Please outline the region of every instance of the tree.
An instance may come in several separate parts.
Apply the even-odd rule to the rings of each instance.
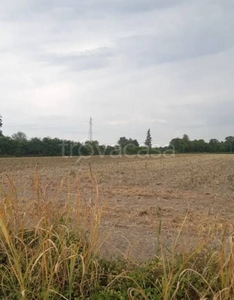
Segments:
[[[118,141],[118,145],[119,144],[121,148],[123,148],[128,144],[129,140],[125,137],[120,137]]]
[[[229,136],[225,138],[225,142],[227,146],[227,152],[228,150],[231,154],[234,149],[234,137],[233,136]]]
[[[127,139],[129,138],[124,137],[120,137],[119,141],[118,139],[118,144],[119,144],[121,148],[123,148],[128,145],[132,145],[133,146],[138,147],[139,145],[138,141],[135,139],[134,140],[131,138]]]
[[[209,144],[209,148],[210,152],[214,153],[218,152],[219,142],[217,139],[210,139]]]
[[[2,123],[2,116],[0,114],[0,128],[1,128],[3,124]],[[2,136],[2,131],[0,129],[0,136]]]
[[[27,139],[27,137],[25,133],[19,131],[19,132],[16,133],[12,135],[12,139],[18,141],[26,141]]]
[[[136,139],[132,140],[131,137],[129,140],[131,144],[135,146],[135,147],[139,147],[139,144],[137,140]]]
[[[19,157],[28,155],[28,143],[27,138],[25,133],[19,131],[19,132],[16,133],[12,135],[12,139],[14,143],[14,148],[15,156],[17,156]]]
[[[120,137],[120,139],[118,141],[119,147],[120,145],[121,153],[124,154],[132,154],[137,153],[137,147],[139,147],[139,144],[137,140],[135,139],[133,140],[132,138]]]
[[[145,145],[151,149],[152,145],[152,139],[150,131],[150,129],[148,129],[146,138],[145,143]]]
[[[61,140],[57,138],[53,138],[53,139],[49,137],[46,137],[42,139],[43,149],[42,155],[45,156],[60,156],[62,153],[62,140]]]
[[[192,152],[196,152],[201,153],[206,151],[206,145],[207,145],[205,141],[202,139],[198,139],[200,140],[194,140],[191,142],[191,146]]]
[[[183,139],[176,137],[178,138],[173,138],[170,142],[169,144],[174,147],[174,148],[176,151],[177,152],[184,152],[184,143]]]
[[[9,137],[2,136],[1,138],[0,136],[0,156],[15,156],[15,145],[13,140]]]
[[[86,141],[84,146],[83,149],[84,155],[97,155],[102,153],[99,153],[99,142],[97,140],[93,140],[91,141]],[[82,154],[81,152],[80,154]]]
[[[41,140],[41,139],[34,137],[36,138],[31,138],[29,142],[28,143],[28,154],[32,156],[37,156],[42,154],[43,150],[43,144]]]
[[[190,140],[188,135],[186,134],[184,134],[182,139],[187,142],[191,141]]]
[[[190,143],[191,145],[189,137],[187,134],[184,134],[182,138],[182,141],[183,153],[188,152],[189,152],[190,148]]]

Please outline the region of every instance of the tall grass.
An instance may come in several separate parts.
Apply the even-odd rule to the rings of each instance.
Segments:
[[[52,196],[48,196],[36,169],[29,193],[29,187],[24,190],[16,185],[10,176],[1,186],[0,211],[0,299],[7,299],[110,299],[162,299],[166,300],[181,299],[200,299],[227,300],[234,299],[234,251],[233,228],[232,224],[225,225],[216,239],[214,229],[209,231],[191,248],[177,249],[181,242],[180,238],[187,221],[185,217],[177,236],[170,246],[166,245],[160,225],[157,233],[158,241],[158,248],[153,259],[143,263],[135,263],[123,259],[110,261],[99,258],[99,251],[100,244],[99,235],[99,228],[103,211],[105,204],[99,203],[99,194],[97,182],[90,167],[90,179],[93,185],[93,198],[87,202],[81,197],[79,181],[69,176],[63,178]],[[61,195],[64,200],[61,203]]]
[[[91,291],[96,285],[98,268],[96,257],[98,249],[98,233],[102,208],[98,201],[98,190],[95,181],[94,186],[96,193],[91,204],[81,201],[78,181],[76,191],[71,198],[71,180],[69,176],[63,179],[58,188],[58,193],[64,193],[65,197],[64,203],[60,204],[58,194],[54,197],[53,201],[49,201],[43,193],[43,187],[36,169],[32,186],[33,199],[27,203],[19,195],[22,191],[16,187],[9,176],[6,184],[1,186],[0,219],[0,257],[1,265],[0,272],[1,290],[0,297],[4,299],[74,299],[81,296],[86,297],[87,291]],[[95,180],[91,171],[91,180]]]

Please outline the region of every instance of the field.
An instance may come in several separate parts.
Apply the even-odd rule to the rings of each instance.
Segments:
[[[94,157],[77,161],[77,158],[0,158],[0,180],[2,184],[2,189],[9,189],[9,182],[13,183],[17,195],[18,203],[25,208],[34,203],[39,193],[45,212],[49,214],[54,201],[62,207],[64,201],[72,207],[78,202],[87,210],[91,210],[95,203],[102,206],[102,216],[99,231],[98,243],[100,247],[98,251],[101,256],[106,258],[119,257],[141,260],[152,258],[156,253],[159,230],[164,242],[169,247],[180,231],[180,241],[177,246],[178,251],[184,247],[188,249],[200,239],[206,237],[211,232],[218,237],[225,227],[233,225],[234,207],[234,155],[176,155],[175,158],[160,157],[140,158],[136,157],[128,158]],[[35,195],[35,173],[37,173],[40,190]],[[28,215],[28,225],[32,221]]]

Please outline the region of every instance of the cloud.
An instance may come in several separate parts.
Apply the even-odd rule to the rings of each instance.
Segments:
[[[234,110],[234,99],[230,100],[226,100],[215,103],[204,103],[197,105],[193,104],[189,109],[189,110],[194,112],[194,117],[204,123],[206,127],[215,126],[230,126],[234,128],[233,112]]]
[[[27,0],[23,0],[17,3],[16,1],[10,0],[6,2],[2,2],[0,7],[1,9],[0,19],[13,21],[24,20],[31,20],[37,16],[44,14],[52,14],[53,17],[58,17],[68,19],[76,19],[77,17],[84,18],[94,18],[106,16],[108,14],[117,15],[140,13],[177,5],[185,0],[163,0],[165,1],[157,0],[147,0],[143,1],[139,0],[127,0],[129,1],[121,0],[117,1],[105,0],[95,1],[97,0],[69,0],[65,1],[61,0],[41,0],[35,1]]]
[[[1,94],[0,105],[4,123],[3,132],[10,135],[19,130],[24,130],[28,137],[49,135],[64,138],[84,139],[88,136],[89,118],[93,117],[94,138],[106,143],[115,143],[119,137],[124,135],[144,141],[147,130],[150,126],[154,141],[163,144],[169,142],[173,137],[187,133],[192,138],[205,138],[215,137],[222,139],[231,133],[234,126],[231,115],[234,91],[232,80],[234,73],[234,38],[232,33],[234,25],[232,0],[215,1],[211,0],[181,1],[138,0],[120,1],[101,0],[35,1],[28,0],[16,1],[11,0],[0,3],[1,36],[0,45],[0,65],[2,74],[0,78]]]
[[[216,54],[228,50],[234,46],[234,40],[231,35],[234,22],[232,15],[233,10],[228,6],[212,2],[214,5],[205,5],[201,2],[194,2],[194,6],[189,0],[187,3],[176,7],[172,10],[166,11],[158,15],[154,23],[156,29],[150,34],[146,33],[139,35],[134,35],[121,38],[118,43],[122,55],[126,57],[126,61],[130,61],[137,66],[146,66],[154,64],[169,63],[176,61],[189,59],[204,56]],[[161,29],[159,32],[157,28]]]
[[[119,125],[134,125],[139,124],[141,125],[146,124],[144,125],[151,124],[165,124],[169,122],[166,120],[159,119],[141,118],[140,117],[136,118],[131,118],[131,117],[128,119],[116,120],[106,121],[105,124],[108,125],[118,126]]]
[[[76,71],[78,71],[96,69],[107,67],[110,63],[111,59],[114,55],[114,51],[112,49],[103,47],[104,48],[99,48],[92,50],[88,50],[80,52],[60,55],[56,54],[48,54],[38,58],[40,61],[55,65],[63,65],[68,66],[71,70]]]

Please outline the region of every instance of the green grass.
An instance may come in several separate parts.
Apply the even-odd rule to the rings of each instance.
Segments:
[[[163,233],[160,225],[157,233],[158,243],[154,258],[149,261],[138,263],[122,259],[114,260],[106,260],[98,256],[100,244],[98,238],[102,212],[105,204],[100,204],[97,183],[90,169],[90,176],[95,191],[93,200],[90,205],[82,203],[79,193],[72,199],[69,195],[69,178],[64,178],[57,193],[61,193],[66,188],[67,197],[63,204],[55,201],[48,202],[44,199],[39,177],[36,171],[33,181],[33,189],[34,201],[24,202],[19,195],[19,190],[15,185],[12,179],[8,178],[7,184],[1,185],[0,212],[0,299],[67,299],[71,300],[80,299],[100,300],[105,299],[121,300],[128,299],[164,300],[183,299],[198,299],[227,300],[234,299],[234,251],[233,228],[231,223],[224,227],[218,238],[213,234],[212,230],[192,248],[178,252],[177,248],[184,225],[186,218],[169,249],[163,242]]]

